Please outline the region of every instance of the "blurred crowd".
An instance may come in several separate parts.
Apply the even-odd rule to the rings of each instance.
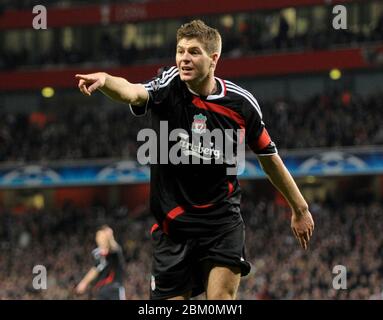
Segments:
[[[0,121],[0,161],[31,161],[102,158],[127,158],[135,159],[137,144],[137,133],[140,128],[148,127],[149,118],[133,118],[127,105],[121,108],[108,111],[104,109],[69,106],[53,114],[49,114],[37,111],[29,114],[21,113],[2,113]]]
[[[383,204],[378,202],[353,203],[348,201],[329,200],[311,203],[310,208],[315,221],[315,229],[313,238],[308,251],[298,250],[298,245],[289,228],[290,211],[287,207],[283,208],[266,201],[257,203],[251,202],[245,203],[247,208],[243,210],[247,224],[247,241],[248,254],[254,266],[252,275],[246,278],[241,285],[239,297],[245,299],[383,299],[383,238],[380,231],[383,226]],[[336,290],[333,286],[334,277],[340,273],[334,266],[344,266],[347,271],[347,290]]]
[[[242,211],[246,225],[246,234],[247,256],[252,265],[252,272],[242,279],[238,295],[239,299],[259,300],[270,299],[383,299],[383,236],[381,231],[383,227],[383,204],[379,202],[362,203],[343,202],[328,200],[311,203],[311,211],[316,223],[314,235],[308,251],[303,251],[299,246],[290,229],[289,210],[284,206],[269,200],[259,199],[255,202],[249,192],[243,199]],[[114,229],[117,240],[122,244],[127,263],[125,285],[128,299],[149,299],[151,255],[150,230],[153,220],[145,208],[140,218],[131,219],[127,208],[121,208],[106,210],[100,207],[79,210],[69,205],[54,211],[40,211],[18,214],[2,211],[0,215],[0,242],[2,254],[0,256],[0,299],[94,299],[94,292],[79,296],[74,293],[74,287],[92,264],[91,251],[94,247],[94,229],[99,222],[108,222]],[[45,290],[35,290],[32,285],[33,276],[32,272],[34,265],[44,265],[47,269],[49,287]],[[337,273],[332,271],[336,265],[343,265],[347,271],[347,289],[333,289],[333,280]],[[203,294],[196,299],[204,299]]]
[[[2,253],[0,257],[0,299],[94,299],[94,289],[81,296],[76,295],[74,288],[94,263],[91,252],[96,246],[94,239],[97,227],[106,223],[113,227],[117,241],[123,246],[124,255],[127,261],[126,270],[127,277],[126,282],[127,295],[129,299],[142,299],[147,297],[150,276],[149,269],[151,261],[149,253],[151,249],[149,239],[152,219],[145,214],[142,219],[129,217],[127,208],[123,207],[107,210],[102,207],[95,207],[84,209],[75,208],[69,203],[62,208],[50,211],[46,210],[38,210],[21,213],[11,213],[6,210],[0,213],[0,244]],[[35,265],[41,265],[47,268],[47,290],[34,290],[32,281],[34,276],[33,269]]]
[[[383,115],[383,111],[381,107],[383,103],[383,95],[379,93],[366,96],[359,96],[347,90],[335,91],[328,94],[316,95],[303,102],[291,101],[287,99],[261,104],[264,120],[272,137],[278,146],[283,149],[321,147],[355,146],[378,145],[383,144],[383,129],[380,124],[380,120]]]
[[[66,65],[92,65],[102,66],[160,62],[174,60],[176,41],[174,31],[168,31],[176,28],[171,22],[162,21],[139,24],[128,33],[123,24],[112,28],[90,27],[77,28],[70,32],[71,36],[63,29],[49,30],[53,34],[47,39],[41,39],[33,46],[19,43],[23,39],[28,37],[22,33],[13,41],[18,41],[18,45],[9,43],[0,49],[0,69],[7,70],[21,69],[27,67],[62,67]],[[358,25],[346,29],[334,30],[328,21],[328,17],[318,22],[306,17],[304,19],[308,25],[307,30],[296,32],[297,26],[293,26],[283,13],[278,11],[269,12],[265,11],[259,14],[249,12],[244,19],[239,19],[240,15],[219,15],[212,17],[202,17],[206,22],[217,27],[221,31],[223,42],[222,57],[238,57],[287,51],[320,50],[345,46],[352,47],[383,41],[383,15],[373,23],[366,25]],[[327,7],[327,16],[332,16],[331,7]],[[142,41],[127,41],[128,38],[142,39]],[[40,45],[45,40],[44,50]],[[179,25],[187,20],[179,20]],[[365,23],[362,18],[359,23]]]
[[[137,134],[140,129],[150,127],[150,117],[144,117],[136,118],[132,116],[128,107],[124,106],[113,108],[96,108],[71,105],[56,109],[56,113],[37,111],[30,114],[0,111],[0,161],[33,161],[79,159],[112,158],[136,159],[137,149],[140,145],[137,141]],[[365,97],[354,95],[347,91],[315,96],[303,102],[284,100],[261,103],[263,117],[269,132],[279,149],[285,149],[319,147],[355,146],[376,145],[383,144],[383,129],[380,121],[383,117],[383,95],[376,94]],[[295,137],[305,137],[305,139],[295,139]]]

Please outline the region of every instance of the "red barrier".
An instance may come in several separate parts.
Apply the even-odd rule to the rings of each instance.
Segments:
[[[349,49],[325,51],[268,55],[269,56],[260,56],[224,59],[220,63],[216,72],[217,76],[230,79],[242,77],[273,76],[291,74],[305,73],[328,72],[331,68],[350,69],[372,68],[377,66],[365,60],[363,49],[358,48],[356,49]],[[46,86],[51,86],[57,88],[76,88],[77,82],[74,76],[77,73],[87,73],[99,71],[104,71],[117,76],[121,76],[126,78],[133,82],[141,82],[152,78],[163,64],[150,64],[152,65],[130,66],[125,66],[101,70],[94,68],[76,68],[72,67],[62,70],[45,70],[5,72],[0,73],[0,90],[9,90],[40,89]],[[383,46],[372,49],[376,52],[383,51]],[[173,65],[174,61],[170,61],[167,65]]]
[[[93,5],[64,8],[48,8],[48,27],[72,26],[101,25],[116,23],[122,23],[153,20],[158,19],[178,18],[216,14],[242,12],[246,12],[258,10],[265,10],[304,6],[324,5],[324,0],[276,0],[272,1],[256,0],[240,0],[236,1],[230,0],[185,0],[181,1],[177,0],[168,0],[170,1],[157,2],[155,1],[142,4]],[[0,17],[0,29],[28,28],[32,28],[33,15],[31,6],[30,10],[17,11],[15,10],[6,10]],[[353,0],[333,0],[330,5],[354,2]]]

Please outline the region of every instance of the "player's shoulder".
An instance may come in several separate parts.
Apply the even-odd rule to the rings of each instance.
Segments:
[[[170,86],[178,81],[179,81],[179,72],[177,67],[175,66],[165,66],[167,67],[162,67],[157,70],[157,75],[150,81],[144,85],[147,90],[151,91],[151,90],[155,91],[159,89],[165,88]]]
[[[161,79],[169,79],[175,77],[179,75],[179,71],[177,67],[175,66],[165,66],[163,67],[162,67],[157,70],[157,77]]]
[[[223,80],[225,84],[227,95],[240,98],[250,102],[256,102],[256,99],[253,94],[244,88],[237,84],[231,81],[227,80]]]
[[[240,100],[242,101],[242,105],[246,108],[254,108],[262,117],[261,109],[258,102],[253,93],[250,92],[239,85],[238,85],[231,81],[227,80],[223,80],[225,84],[226,90],[226,95],[231,98],[234,99]]]
[[[122,252],[122,249],[121,244],[120,246],[117,242],[115,245],[111,247],[110,252],[111,253],[118,253]]]
[[[97,246],[97,248],[93,249],[91,253],[94,258],[96,259],[100,258],[101,254],[100,250]]]

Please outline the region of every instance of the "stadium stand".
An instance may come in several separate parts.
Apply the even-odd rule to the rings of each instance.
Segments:
[[[287,208],[274,202],[263,199],[253,200],[249,193],[244,199],[242,208],[247,227],[246,231],[248,254],[253,265],[252,273],[242,282],[238,298],[254,300],[273,299],[382,299],[383,264],[380,258],[383,250],[382,224],[383,206],[381,202],[352,202],[351,198],[338,201],[330,198],[323,201],[318,201],[311,204],[317,230],[308,252],[300,251],[288,227],[289,215]],[[92,231],[100,221],[104,221],[116,227],[115,232],[120,239],[127,257],[127,279],[125,285],[127,292],[127,299],[148,299],[148,289],[151,253],[150,230],[153,220],[145,208],[140,219],[130,218],[125,207],[108,210],[99,206],[82,211],[69,205],[53,212],[47,211],[26,212],[16,215],[6,211],[0,215],[1,221],[0,243],[3,252],[0,273],[0,296],[5,299],[92,299],[92,293],[84,297],[74,295],[73,288],[80,279],[81,273],[91,262],[90,252],[94,245]],[[46,265],[50,275],[48,279],[49,285],[47,290],[34,290],[31,285],[30,272],[38,260]],[[336,290],[332,287],[333,275],[329,270],[340,263],[348,266],[348,290]]]
[[[160,67],[173,63],[174,31],[181,23],[197,16],[221,30],[224,44],[222,76],[246,87],[258,98],[268,130],[280,150],[310,155],[350,147],[357,151],[368,149],[370,159],[379,158],[383,137],[382,120],[383,6],[381,1],[332,1],[318,5],[318,1],[292,1],[288,7],[285,1],[244,0],[245,8],[224,12],[225,8],[235,9],[235,1],[220,0],[221,6],[201,15],[198,0],[190,1],[198,14],[191,16],[175,10],[167,19],[160,17],[164,12],[148,10],[161,2],[152,0],[50,0],[43,3],[57,15],[80,5],[84,14],[92,9],[98,18],[82,24],[78,17],[68,16],[43,32],[31,30],[29,21],[15,21],[14,16],[21,17],[40,1],[30,0],[2,0],[0,6],[0,89],[0,170],[2,182],[9,172],[18,184],[12,169],[38,163],[52,165],[62,160],[71,169],[80,161],[90,166],[100,160],[135,160],[138,146],[137,131],[148,126],[148,118],[133,118],[128,107],[121,105],[109,108],[111,104],[96,96],[86,101],[75,88],[74,73],[101,68],[131,76],[136,81],[144,81]],[[360,175],[355,169],[334,171],[329,165],[330,171],[297,179],[304,193],[309,194],[310,206],[316,225],[309,252],[300,250],[289,227],[289,209],[276,193],[263,191],[266,182],[259,175],[243,182],[242,214],[246,223],[247,254],[252,264],[252,271],[241,283],[238,298],[254,300],[281,299],[360,299],[383,300],[383,280],[383,187],[382,166],[372,166],[373,171]],[[127,259],[126,295],[129,300],[148,299],[150,286],[151,240],[150,229],[154,222],[147,205],[147,195],[134,180],[114,182],[99,202],[91,198],[80,199],[84,190],[99,187],[95,182],[71,190],[72,185],[58,188],[37,180],[32,169],[32,184],[17,185],[4,183],[0,190],[0,299],[95,299],[94,291],[82,296],[75,295],[74,288],[91,262],[90,252],[94,246],[94,230],[101,222],[111,225]],[[349,29],[336,31],[331,27],[332,5],[343,3],[349,11]],[[32,287],[32,268],[38,264],[46,265],[48,272],[48,290],[37,290]],[[335,290],[332,285],[334,265],[346,265],[348,272],[348,290]],[[142,17],[120,16],[111,11],[127,5],[148,9]],[[22,196],[40,191],[44,196],[33,207]],[[57,96],[49,100],[41,97],[42,86],[53,86]],[[339,68],[340,79],[330,79],[327,74],[334,68]],[[102,7],[110,13],[109,21],[102,20]],[[176,0],[161,0],[165,5]]]

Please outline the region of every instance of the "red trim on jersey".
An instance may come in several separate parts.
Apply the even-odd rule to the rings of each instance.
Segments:
[[[196,107],[213,112],[226,116],[235,121],[241,129],[245,129],[245,121],[241,115],[234,111],[226,107],[210,102],[204,101],[199,97],[194,96],[192,102]],[[241,144],[242,143],[244,136],[243,132],[241,130],[240,140],[239,138]],[[226,93],[226,85],[224,89]]]
[[[214,204],[212,203],[208,204],[202,205],[192,205],[193,208],[208,208],[212,206],[214,206]],[[234,188],[233,184],[229,181],[228,182],[228,196],[230,196],[234,190]]]
[[[101,288],[99,287],[104,286],[110,283],[114,280],[115,274],[115,272],[113,271],[111,271],[107,278],[104,279],[99,281],[95,286],[97,288]]]
[[[231,193],[234,191],[234,187],[233,184],[229,181],[228,183],[228,187],[229,191],[228,192],[228,196],[232,194]]]
[[[163,231],[167,234],[168,234],[169,228],[169,223],[173,220],[178,216],[184,213],[184,208],[180,206],[179,206],[169,211],[171,212],[168,212],[163,222]]]
[[[159,228],[159,225],[156,223],[152,225],[154,226],[151,227],[151,229],[150,233],[152,234],[153,232]]]
[[[207,204],[203,205],[192,205],[193,208],[207,208],[212,206],[215,204]]]
[[[245,121],[241,115],[240,115],[236,112],[226,107],[210,102],[204,101],[199,97],[194,96],[193,99],[192,103],[197,107],[206,110],[221,114],[230,118],[236,122],[239,126],[239,127],[244,129],[245,127]]]
[[[263,128],[263,130],[259,138],[258,137],[258,141],[254,143],[254,147],[255,145],[257,150],[261,150],[265,148],[270,144],[271,140],[271,139],[266,129],[267,128]]]

